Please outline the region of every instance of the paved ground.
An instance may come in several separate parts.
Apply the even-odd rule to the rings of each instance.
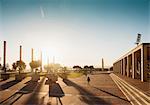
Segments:
[[[21,82],[16,82],[12,80],[14,79],[10,79],[6,81],[0,82],[1,87],[0,90],[0,104],[3,105],[11,105],[9,104],[18,105],[121,105],[130,105],[130,103],[120,90],[115,83],[108,74],[99,74],[97,75],[90,75],[91,81],[89,85],[88,85],[86,80],[86,76],[83,76],[79,78],[73,79],[69,79],[64,81],[63,82],[61,78],[59,78],[57,84],[52,84],[52,88],[49,84],[45,77],[41,77],[39,81],[40,82],[31,82],[30,80],[31,78],[29,77],[25,79]]]
[[[126,82],[126,80],[121,78],[118,76],[112,73],[111,75],[110,73],[110,75],[113,80],[117,85],[119,88],[124,94],[130,102],[132,105],[150,105],[150,97],[147,95],[142,91],[130,84],[130,82],[133,82],[134,80],[133,81],[131,80],[128,82]],[[148,86],[147,88],[149,88]]]
[[[142,82],[139,80],[130,78],[126,76],[124,76],[120,74],[114,74],[116,75],[120,78],[121,78],[133,86],[141,91],[145,94],[149,96],[150,98],[150,81],[146,82]]]

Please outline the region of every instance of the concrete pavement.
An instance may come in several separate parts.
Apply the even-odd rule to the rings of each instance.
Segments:
[[[0,104],[3,105],[7,105],[11,104],[16,105],[121,105],[128,105],[132,104],[130,102],[123,93],[118,87],[109,74],[101,73],[103,74],[97,73],[99,74],[90,75],[91,81],[89,85],[88,84],[86,80],[87,76],[84,76],[77,78],[68,79],[64,81],[60,78],[58,80],[56,84],[52,84],[52,86],[50,86],[45,77],[41,77],[39,81],[37,83],[35,82],[30,82],[31,78],[30,77],[26,78],[22,81],[7,87],[0,90]],[[0,84],[1,86],[8,83],[8,80],[5,84],[4,80],[3,83]]]
[[[150,97],[134,87],[122,79],[117,76],[113,74],[110,74],[110,75],[114,81],[118,86],[120,89],[128,99],[129,101],[130,99],[131,104],[134,105],[150,105]]]

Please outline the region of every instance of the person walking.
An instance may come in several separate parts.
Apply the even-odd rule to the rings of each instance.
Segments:
[[[87,80],[89,86],[90,83],[90,77],[88,75]]]

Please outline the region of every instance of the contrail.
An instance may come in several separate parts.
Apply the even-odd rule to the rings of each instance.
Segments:
[[[45,18],[44,10],[43,9],[41,5],[40,7],[41,17],[44,18]]]

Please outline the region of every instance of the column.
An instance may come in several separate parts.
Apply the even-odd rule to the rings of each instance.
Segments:
[[[120,74],[122,74],[122,61],[120,59],[119,63],[120,61],[119,65],[120,63]]]
[[[31,62],[32,60],[32,63],[34,58],[33,57],[34,55],[33,54],[34,52],[32,51],[34,51],[32,47],[31,52]]]
[[[141,81],[144,82],[144,63],[143,65],[144,59],[144,51],[143,46],[142,44],[141,53]]]
[[[125,77],[125,58],[123,58],[123,74]]]
[[[42,51],[41,53],[41,57],[40,55],[41,63],[41,67],[40,68],[42,73]]]
[[[127,73],[127,77],[129,77],[129,65],[130,67],[129,62],[129,56],[127,56],[127,69],[126,67]]]
[[[145,44],[145,46],[143,46],[143,81],[147,81],[148,77],[148,67],[147,69],[148,61],[148,57],[147,59],[148,55],[148,48]],[[150,46],[149,45],[149,47],[150,47]]]
[[[6,41],[4,41],[4,48],[3,61],[3,69],[5,73],[6,71]]]
[[[132,77],[134,80],[135,76],[135,60],[134,51],[132,54]]]
[[[22,61],[22,46],[20,46],[20,61]]]

